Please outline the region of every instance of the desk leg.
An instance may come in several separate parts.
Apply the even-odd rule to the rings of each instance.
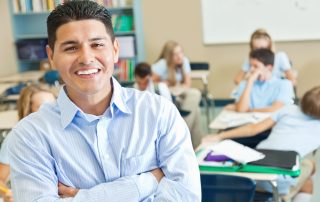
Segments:
[[[270,181],[271,187],[272,185],[273,197],[273,201],[276,202],[281,202],[281,200],[279,196],[278,189],[277,181],[276,180],[274,181]]]

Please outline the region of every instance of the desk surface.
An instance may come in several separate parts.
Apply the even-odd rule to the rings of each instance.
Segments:
[[[32,82],[36,82],[43,76],[45,72],[43,71],[26,71],[28,72],[24,72],[7,76],[5,77],[0,77],[0,83],[12,83],[27,82],[31,81]]]
[[[191,80],[192,79],[202,79],[208,77],[208,76],[210,72],[207,70],[192,70],[190,73]]]
[[[9,110],[7,111],[1,111],[0,114],[0,130],[5,130],[13,128],[18,121],[18,112],[15,110]]]
[[[237,127],[245,124],[252,123],[256,123],[261,121],[269,117],[270,117],[271,113],[253,112],[247,113],[243,113],[232,111],[226,110],[222,110],[216,118],[209,124],[209,128],[214,129],[219,129],[221,130],[232,127]]]

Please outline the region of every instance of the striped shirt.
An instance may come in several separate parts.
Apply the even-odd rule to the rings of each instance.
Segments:
[[[83,113],[68,97],[62,87],[56,103],[43,105],[38,112],[32,114],[19,122],[12,132],[9,144],[9,151],[10,165],[12,170],[11,179],[15,202],[24,201],[83,201],[87,202],[106,201],[200,201],[201,195],[199,172],[196,159],[192,147],[189,130],[174,105],[164,98],[147,92],[142,92],[132,89],[122,88],[117,81],[113,79],[113,93],[110,105],[101,117]],[[75,198],[59,199],[57,186],[58,182],[80,189]],[[149,171],[160,167],[165,175],[159,183]]]

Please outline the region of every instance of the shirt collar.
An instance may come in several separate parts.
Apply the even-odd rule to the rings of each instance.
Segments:
[[[83,113],[82,110],[71,101],[66,93],[65,88],[66,87],[62,87],[59,93],[59,95],[57,99],[57,102],[59,106],[61,115],[61,123],[63,127],[64,128],[65,128],[71,123],[73,119],[76,115],[78,111]],[[122,112],[128,114],[132,113],[131,112],[131,111],[127,105],[128,98],[129,98],[126,92],[121,86],[116,79],[112,78],[112,83],[113,93],[110,104],[110,107],[112,115],[113,115],[116,109],[118,109]]]

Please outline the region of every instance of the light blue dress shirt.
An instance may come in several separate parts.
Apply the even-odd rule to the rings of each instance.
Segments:
[[[270,80],[266,81],[258,81],[260,80],[255,81],[252,87],[250,94],[250,98],[249,109],[256,109],[268,107],[272,105],[275,101],[281,102],[285,105],[289,104],[293,104],[294,94],[293,86],[291,82],[286,79],[280,79],[273,76]],[[237,102],[238,102],[244,91],[248,82],[244,79],[238,86],[234,96]]]
[[[273,67],[273,71],[272,72],[274,77],[280,78],[284,76],[283,73],[284,72],[291,69],[291,64],[289,59],[286,53],[284,52],[277,52],[275,55],[274,63]],[[245,72],[248,72],[250,69],[250,63],[248,59],[247,59],[242,66],[242,70]]]
[[[267,139],[258,144],[257,148],[265,149],[288,150],[293,150],[299,153],[301,157],[305,157],[308,154],[320,147],[320,120],[306,115],[302,112],[298,106],[294,105],[288,105],[275,112],[271,117],[276,123]]]
[[[201,195],[199,171],[198,166],[191,142],[190,134],[186,124],[173,104],[166,99],[148,92],[141,92],[134,89],[122,88],[117,81],[113,79],[113,93],[110,106],[101,117],[83,113],[68,97],[64,89],[61,90],[56,103],[43,105],[38,112],[32,114],[19,122],[12,132],[9,144],[10,165],[12,170],[11,177],[15,202],[24,201],[77,201],[94,202],[109,201],[201,201]],[[58,182],[80,189],[75,198],[59,199],[57,186]],[[166,176],[158,184],[156,179],[149,171],[160,167]]]

